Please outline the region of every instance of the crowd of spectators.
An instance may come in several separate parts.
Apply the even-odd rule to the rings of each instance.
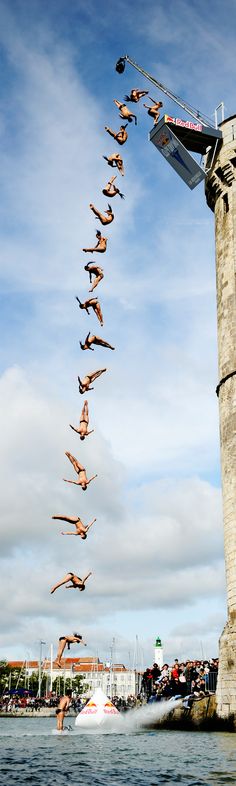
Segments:
[[[124,712],[146,702],[166,700],[177,696],[181,698],[188,696],[197,699],[216,691],[218,667],[218,657],[207,660],[199,660],[180,662],[177,658],[171,666],[165,663],[161,669],[155,662],[152,667],[145,670],[143,674],[140,694],[136,696],[131,695],[126,699],[116,696],[112,700],[117,709]],[[60,699],[54,692],[47,697],[37,698],[28,691],[21,690],[20,692],[12,691],[3,695],[0,700],[0,712],[6,713],[16,712],[23,709],[28,712],[39,711],[43,708],[56,708]],[[80,712],[87,700],[78,696],[72,700],[72,709],[76,712]]]
[[[48,708],[56,708],[59,702],[59,697],[52,693],[49,697],[44,697],[40,698],[31,696],[25,691],[23,695],[20,695],[16,692],[12,694],[6,693],[0,700],[0,712],[9,714],[17,712],[23,709],[29,714],[34,711],[40,712],[41,709]],[[124,712],[137,706],[146,701],[146,697],[144,695],[137,697],[130,695],[126,700],[125,698],[116,696],[112,697],[112,701],[119,711]],[[89,699],[78,696],[72,699],[71,709],[76,713],[80,712]]]
[[[126,700],[124,697],[120,697],[116,696],[112,697],[112,702],[120,712],[124,712],[130,709],[132,709],[136,707],[138,703],[142,703],[136,700],[139,698],[133,695],[129,695]]]
[[[17,691],[11,694],[7,693],[0,698],[0,712],[7,713],[16,712],[23,709],[29,712],[39,711],[43,708],[56,708],[61,698],[55,694],[51,694],[50,696],[41,698],[30,695],[28,691],[24,691],[21,696]],[[79,697],[72,701],[72,707],[75,711],[79,711],[81,708],[81,702]]]
[[[183,697],[192,695],[195,698],[201,698],[210,693],[215,692],[217,679],[218,667],[218,658],[214,658],[207,660],[199,660],[180,662],[176,658],[172,667],[165,663],[161,670],[155,662],[151,668],[147,668],[143,674],[141,691],[145,696],[148,701],[158,701],[176,696]]]

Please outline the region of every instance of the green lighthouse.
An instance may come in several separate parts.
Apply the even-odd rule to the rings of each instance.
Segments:
[[[160,668],[162,668],[163,664],[163,648],[161,638],[158,636],[157,635],[154,647],[154,660]]]

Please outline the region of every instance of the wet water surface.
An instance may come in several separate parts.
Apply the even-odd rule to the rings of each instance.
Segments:
[[[47,786],[61,786],[65,784],[73,786],[121,786],[128,784],[135,786],[171,786],[171,784],[182,784],[186,786],[225,786],[229,784],[236,784],[236,735],[228,733],[210,733],[157,730],[153,731],[127,731],[115,734],[81,734],[74,729],[74,720],[69,718],[73,731],[66,736],[57,736],[52,733],[55,728],[55,718],[0,718],[0,764],[1,782],[4,786],[19,784],[40,784]]]

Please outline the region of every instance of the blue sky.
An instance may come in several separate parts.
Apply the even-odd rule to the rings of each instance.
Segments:
[[[126,200],[113,199],[115,220],[107,230],[108,249],[102,260],[105,278],[96,291],[104,312],[104,328],[77,308],[75,295],[88,296],[83,247],[94,241],[96,224],[88,205],[91,201],[102,210],[107,206],[101,191],[111,173],[102,157],[115,151],[115,145],[105,132],[103,126],[119,127],[119,117],[112,98],[121,99],[133,87],[150,87],[128,65],[122,77],[115,72],[115,61],[126,52],[162,83],[213,119],[215,106],[223,99],[227,117],[234,113],[235,58],[234,54],[235,2],[198,2],[142,2],[113,4],[57,0],[50,2],[0,2],[1,75],[0,96],[1,231],[0,235],[1,323],[0,377],[2,474],[1,483],[2,657],[35,656],[40,638],[56,645],[57,637],[80,627],[89,644],[88,653],[108,657],[111,641],[115,636],[117,659],[126,661],[138,634],[145,664],[152,661],[155,635],[163,637],[166,658],[200,656],[203,644],[205,655],[217,654],[218,638],[226,618],[218,432],[216,307],[215,298],[214,217],[205,204],[203,184],[191,192],[147,140],[151,123],[140,101],[137,128],[130,124],[128,142],[124,147],[125,177],[118,180]],[[108,370],[89,397],[90,419],[95,432],[84,444],[68,428],[69,422],[78,422],[82,403],[77,387],[77,374],[107,365]],[[49,518],[55,513],[78,514],[86,521],[97,515],[97,522],[86,543],[60,537],[60,527]],[[61,482],[68,468],[64,450],[69,450],[100,476],[85,494]],[[63,587],[51,598],[50,585],[72,569],[80,575],[89,568],[94,573],[83,596],[69,598]],[[116,346],[114,354],[98,348],[93,356],[81,352],[78,345],[90,328]],[[176,116],[186,115],[164,98],[164,111]],[[151,86],[150,95],[161,97]]]

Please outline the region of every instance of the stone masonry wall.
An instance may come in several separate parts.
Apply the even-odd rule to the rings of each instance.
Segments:
[[[236,370],[236,195],[236,116],[223,122],[220,127],[223,134],[223,143],[219,145],[216,155],[206,179],[206,197],[208,205],[215,213],[217,310],[219,381]],[[228,620],[220,640],[220,666],[217,691],[217,712],[222,717],[227,717],[231,714],[236,714],[236,376],[232,376],[219,387],[220,440],[224,528],[224,538],[228,615]]]

